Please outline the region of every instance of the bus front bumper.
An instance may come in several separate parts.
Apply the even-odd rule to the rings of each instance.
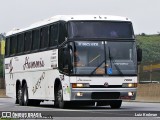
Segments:
[[[71,101],[84,101],[88,100],[99,101],[116,100],[124,100],[122,99],[127,100],[125,99],[131,100],[135,100],[136,94],[136,88],[72,88],[71,93]]]

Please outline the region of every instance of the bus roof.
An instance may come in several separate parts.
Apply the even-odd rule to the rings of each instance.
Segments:
[[[99,20],[106,21],[132,21],[126,17],[117,16],[109,15],[56,15],[56,16],[46,19],[42,20],[31,25],[25,28],[19,29],[15,28],[7,33],[6,36],[8,36],[19,33],[25,31],[39,27],[45,25],[58,21],[72,21],[76,20],[74,21],[79,20],[93,20],[98,21],[96,20],[101,21]]]

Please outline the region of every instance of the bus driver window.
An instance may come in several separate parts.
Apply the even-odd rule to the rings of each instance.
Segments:
[[[73,63],[75,67],[79,67],[84,66],[84,65],[81,60],[80,57],[79,52],[78,51],[74,51],[74,63]]]

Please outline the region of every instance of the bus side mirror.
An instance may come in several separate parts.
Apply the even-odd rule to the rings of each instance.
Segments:
[[[64,59],[63,57],[64,61],[65,70],[66,68],[67,72],[65,73],[70,74],[71,73],[73,68],[72,69],[73,65],[72,67],[72,61],[71,63],[72,58],[70,57],[72,57],[70,53],[70,49],[68,47],[64,47],[63,50],[64,57],[63,55]]]
[[[137,59],[138,63],[141,63],[142,59],[142,49],[141,48],[137,48]]]

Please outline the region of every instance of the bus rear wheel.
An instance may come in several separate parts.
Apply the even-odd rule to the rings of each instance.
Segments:
[[[22,98],[22,89],[20,85],[18,88],[18,89],[16,101],[16,104],[23,105]]]
[[[28,106],[29,104],[28,93],[27,84],[25,84],[22,89],[22,103],[24,106]]]
[[[39,100],[30,100],[28,97],[28,91],[27,84],[25,84],[22,89],[22,98],[21,96],[22,99],[20,103],[22,104],[20,105],[28,106],[32,105],[33,106],[39,106],[41,101]]]
[[[110,101],[110,105],[112,109],[119,109],[121,107],[122,101],[123,100],[113,100],[115,101]]]

